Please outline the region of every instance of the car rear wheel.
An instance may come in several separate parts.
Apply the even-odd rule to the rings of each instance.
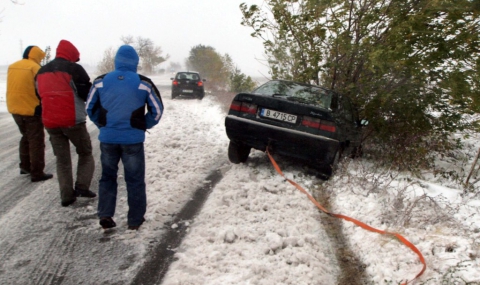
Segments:
[[[332,161],[328,164],[323,167],[323,171],[324,173],[328,178],[331,177],[336,170],[338,166],[339,161],[342,154],[342,149],[338,149],[336,152],[334,157]]]
[[[237,143],[232,141],[230,141],[228,149],[228,155],[230,162],[237,164],[246,162],[248,158],[251,149],[252,148],[241,143]]]

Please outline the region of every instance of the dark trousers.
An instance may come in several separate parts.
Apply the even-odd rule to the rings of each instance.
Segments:
[[[31,178],[34,179],[42,177],[44,173],[45,161],[45,139],[44,126],[40,116],[26,116],[13,114],[12,116],[18,127],[22,136],[19,145],[20,168],[31,173]]]
[[[85,122],[72,127],[66,128],[60,128],[46,129],[50,136],[50,140],[56,158],[57,174],[62,202],[71,201],[75,196],[74,188],[75,189],[89,190],[95,168],[95,164],[92,152],[92,147],[90,138]],[[78,155],[77,171],[75,185],[73,181],[72,166],[72,161],[70,151],[70,141],[75,148]]]
[[[121,144],[116,144],[100,143],[102,170],[102,175],[99,184],[99,191],[98,214],[99,218],[106,217],[113,217],[115,213],[118,183],[117,182],[118,166],[121,159],[124,169],[124,175],[127,187],[128,203],[129,209],[127,218],[129,226],[137,226],[142,224],[146,210],[146,195],[145,172],[145,165],[144,144],[140,143],[127,145]]]

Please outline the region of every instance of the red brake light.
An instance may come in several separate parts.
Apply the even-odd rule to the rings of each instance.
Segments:
[[[305,116],[302,121],[302,125],[308,127],[317,129],[330,132],[335,132],[336,130],[336,126],[334,122],[323,120],[306,116]]]
[[[173,85],[178,86],[178,81],[176,80],[175,79],[172,83]]]
[[[251,114],[256,114],[257,110],[257,105],[244,102],[242,102],[242,106],[240,111],[243,112]]]
[[[232,110],[236,111],[240,111],[241,109],[241,102],[236,101],[232,101],[230,108]]]
[[[200,87],[202,87],[203,86],[203,82],[202,81],[198,81],[197,85]]]
[[[235,111],[252,114],[256,114],[257,110],[257,106],[258,105],[245,102],[233,101],[230,107],[230,109]]]

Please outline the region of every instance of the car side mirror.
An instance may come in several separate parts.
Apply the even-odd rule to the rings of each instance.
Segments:
[[[174,78],[170,78],[170,80],[174,80]]]
[[[203,83],[204,82],[208,81],[206,79],[202,79]]]

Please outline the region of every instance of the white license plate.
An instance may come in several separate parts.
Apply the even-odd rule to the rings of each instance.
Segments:
[[[277,111],[272,110],[268,109],[262,109],[260,115],[263,117],[271,118],[274,119],[290,123],[296,123],[297,117],[298,116],[294,115]]]
[[[193,93],[193,90],[182,90],[183,93]]]

